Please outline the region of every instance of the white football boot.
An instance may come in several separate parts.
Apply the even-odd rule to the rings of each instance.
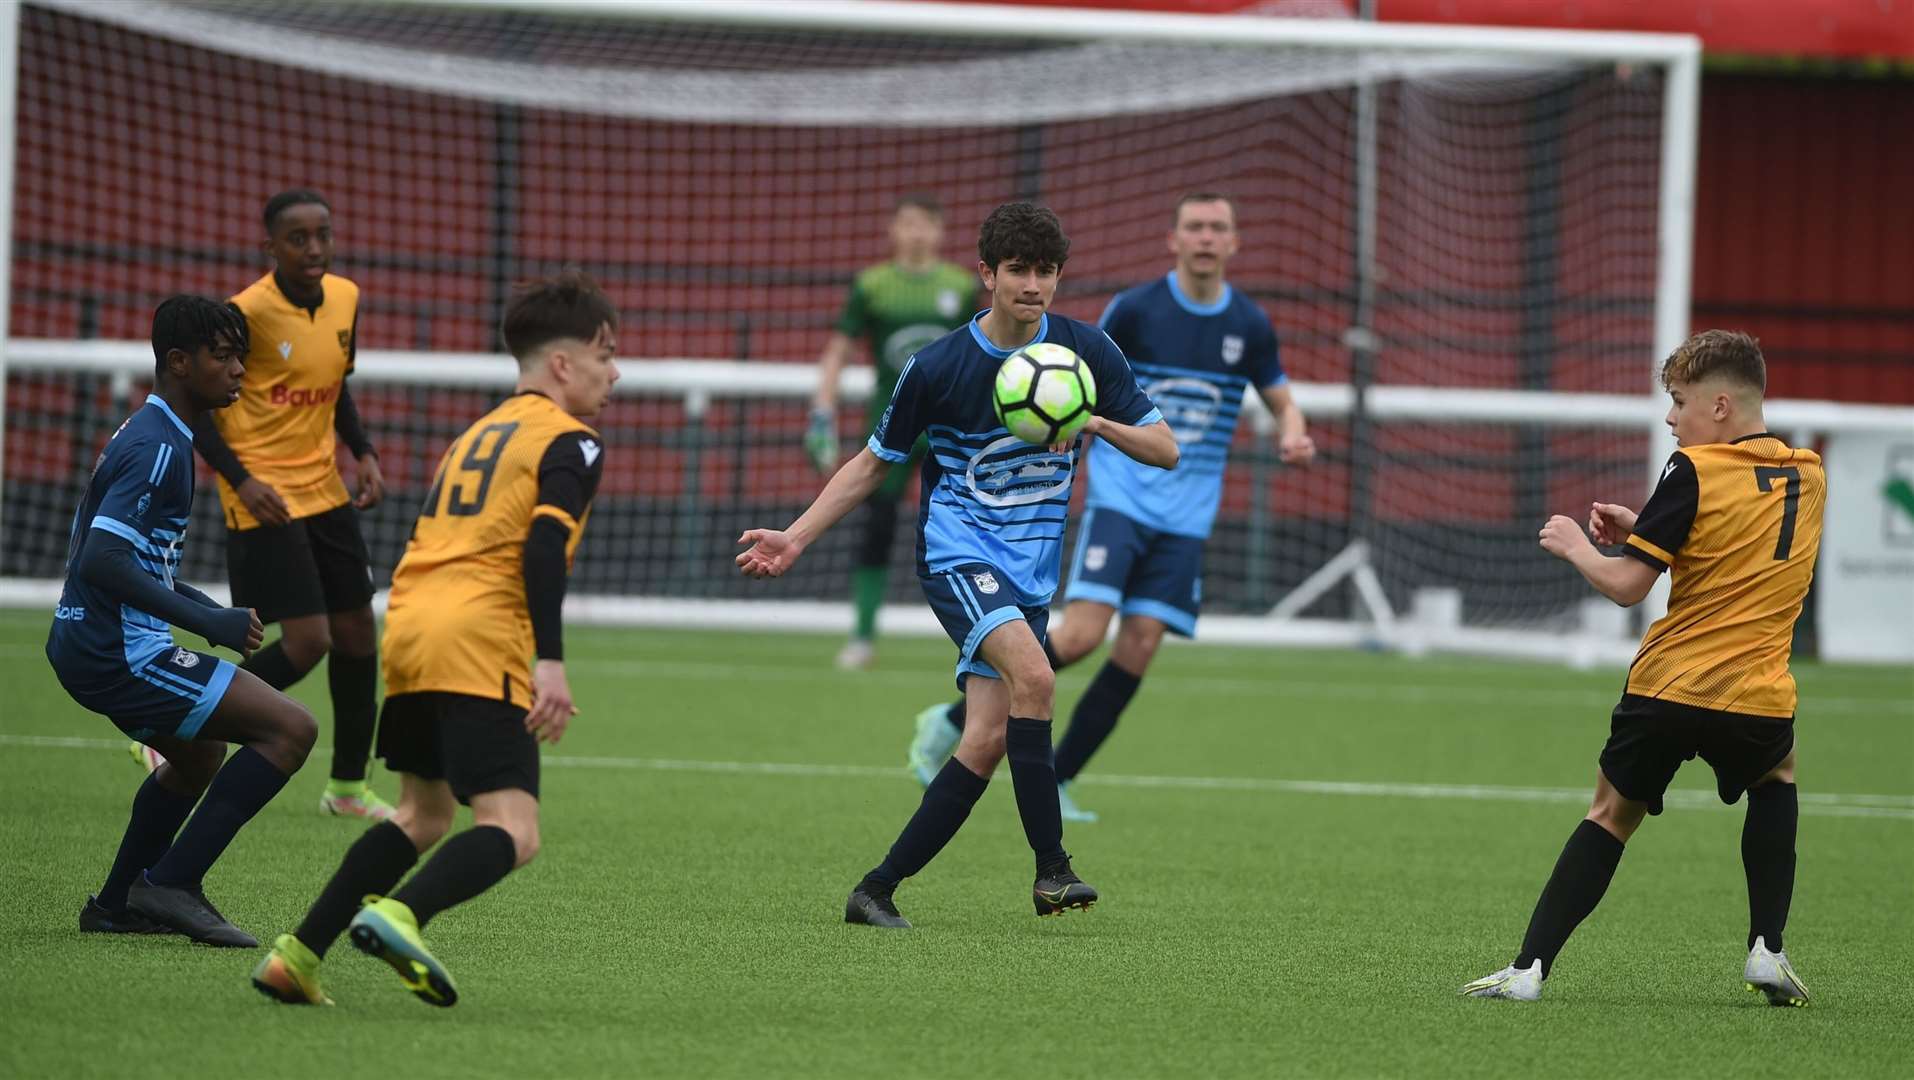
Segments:
[[[842,671],[868,671],[875,665],[876,657],[873,643],[867,640],[853,638],[846,642],[835,657],[835,667]]]
[[[1744,968],[1744,980],[1748,991],[1764,993],[1770,1005],[1805,1007],[1809,1000],[1808,991],[1795,972],[1784,951],[1769,951],[1762,937],[1757,937]]]
[[[1538,1001],[1544,984],[1541,963],[1537,958],[1526,971],[1512,964],[1497,972],[1467,984],[1459,992],[1464,996],[1487,998],[1500,998],[1523,1001]]]

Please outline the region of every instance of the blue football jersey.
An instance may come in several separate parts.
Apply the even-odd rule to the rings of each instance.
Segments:
[[[1156,530],[1199,538],[1209,536],[1220,502],[1223,476],[1246,386],[1264,389],[1285,383],[1274,328],[1257,305],[1225,284],[1222,295],[1212,304],[1198,305],[1180,290],[1173,270],[1165,277],[1118,294],[1103,314],[1100,325],[1129,360],[1147,394],[1160,407],[1177,438],[1182,456],[1176,469],[1167,471],[1139,463],[1098,440],[1091,448],[1088,506],[1111,509]]]
[[[79,577],[78,563],[88,532],[97,528],[126,540],[133,547],[140,568],[171,591],[194,495],[193,443],[189,427],[156,395],[149,395],[144,406],[121,425],[101,454],[71,526],[65,584],[48,644],[48,653],[66,670],[124,674],[139,668],[174,644],[168,623],[150,614],[109,600]]]
[[[1057,586],[1062,540],[1079,450],[1075,444],[1065,454],[1021,442],[1000,425],[993,406],[994,379],[1002,361],[1014,350],[998,348],[987,339],[978,323],[986,312],[911,356],[868,444],[873,453],[889,462],[904,462],[920,434],[927,435],[930,448],[921,468],[922,500],[919,518],[918,571],[926,576],[966,563],[985,562],[1003,573],[1020,604],[1047,605]],[[1075,351],[1091,371],[1097,385],[1097,415],[1128,425],[1150,425],[1163,417],[1139,385],[1122,352],[1097,328],[1063,316],[1045,315],[1032,342],[1058,343]]]

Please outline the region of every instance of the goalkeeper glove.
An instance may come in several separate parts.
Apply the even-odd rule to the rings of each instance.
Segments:
[[[820,472],[830,472],[837,462],[838,450],[833,410],[815,407],[811,413],[810,420],[803,442],[805,451]]]

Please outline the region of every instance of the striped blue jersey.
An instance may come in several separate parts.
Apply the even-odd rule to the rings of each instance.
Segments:
[[[121,425],[101,454],[71,526],[65,584],[48,644],[48,654],[70,670],[98,669],[103,676],[134,671],[174,644],[168,623],[150,614],[112,601],[81,579],[77,565],[88,533],[97,528],[126,540],[134,549],[139,567],[170,591],[176,574],[194,493],[193,443],[190,428],[156,395],[149,395],[144,406]]]
[[[1100,325],[1128,358],[1147,394],[1161,408],[1179,443],[1181,458],[1176,469],[1168,471],[1141,464],[1099,441],[1091,447],[1088,506],[1111,509],[1151,528],[1178,535],[1208,538],[1220,503],[1223,476],[1246,385],[1262,390],[1285,383],[1274,328],[1257,305],[1225,284],[1222,295],[1210,305],[1198,304],[1181,291],[1173,270],[1165,277],[1118,294],[1103,314]]]
[[[988,340],[978,324],[986,312],[912,355],[867,446],[887,462],[904,462],[920,434],[927,435],[930,449],[921,469],[922,499],[919,518],[918,571],[926,576],[966,563],[987,563],[1005,576],[1019,604],[1047,605],[1056,589],[1065,524],[1079,450],[1075,445],[1065,454],[1021,442],[999,423],[993,405],[993,386],[1000,363],[1014,350],[999,348]],[[1147,426],[1163,417],[1141,389],[1122,352],[1097,328],[1063,316],[1045,315],[1032,342],[1052,342],[1073,349],[1088,367],[1098,387],[1097,414],[1118,423]]]

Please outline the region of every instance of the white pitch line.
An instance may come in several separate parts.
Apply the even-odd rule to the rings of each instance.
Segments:
[[[1585,789],[1413,783],[1292,780],[1265,778],[1093,774],[1079,780],[1092,786],[1256,792],[1361,797],[1586,804],[1591,794]],[[906,779],[909,772],[901,767],[837,764],[719,761],[545,754],[543,764],[557,767],[754,776],[875,779],[895,782]],[[1914,821],[1914,796],[1861,794],[1806,793],[1798,796],[1803,815]],[[0,744],[36,748],[105,750],[122,748],[126,742],[99,738],[0,734]],[[1664,798],[1668,805],[1684,809],[1733,810],[1708,791],[1670,790]]]
[[[1513,697],[1524,703],[1608,709],[1614,706],[1621,690],[1566,690],[1527,686],[1517,689],[1438,683],[1393,682],[1386,684],[1359,681],[1339,682],[1286,679],[1250,679],[1155,673],[1147,678],[1150,686],[1187,695],[1210,693],[1259,693],[1283,697],[1431,704],[1447,702],[1507,706]],[[784,666],[755,661],[739,665],[667,660],[650,661],[584,657],[567,661],[573,666],[616,677],[741,682],[815,682],[871,684],[923,688],[930,697],[953,689],[947,673],[926,674],[920,671],[875,671],[849,676],[820,664]],[[1822,697],[1810,693],[1803,696],[1810,716],[1814,711],[1879,713],[1914,712],[1914,698],[1876,697]]]

